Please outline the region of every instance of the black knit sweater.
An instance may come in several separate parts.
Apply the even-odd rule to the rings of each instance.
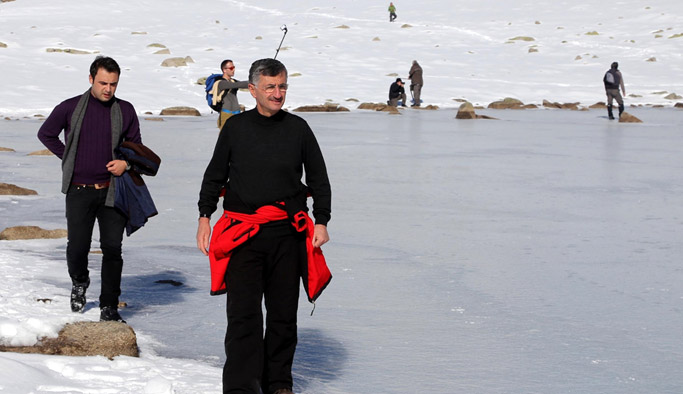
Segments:
[[[200,215],[210,215],[215,211],[221,189],[227,184],[223,206],[225,210],[252,214],[259,207],[279,201],[295,198],[305,207],[306,193],[310,193],[313,198],[313,214],[316,224],[327,224],[330,218],[331,208],[331,189],[323,156],[314,134],[306,122],[298,116],[282,111],[270,117],[261,116],[256,109],[229,118],[221,132],[203,178],[198,204]],[[302,183],[304,171],[306,184]]]

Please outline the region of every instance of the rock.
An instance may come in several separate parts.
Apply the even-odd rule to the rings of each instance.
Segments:
[[[48,156],[55,155],[48,149],[42,149],[44,150],[35,151],[28,154],[30,156]]]
[[[567,109],[574,110],[578,110],[579,102],[571,103],[567,103],[551,102],[547,100],[543,99],[543,106],[547,108]]]
[[[623,112],[619,118],[619,123],[643,123],[640,119],[632,115],[627,112]]]
[[[161,54],[166,55],[171,54],[171,53],[169,49],[161,49],[159,50],[154,52],[153,54]]]
[[[64,49],[58,48],[47,48],[46,51],[50,53],[55,52],[60,52],[72,54],[92,54],[93,52],[86,51],[73,49],[69,48]]]
[[[0,42],[0,48],[6,48],[8,47],[7,44],[6,44],[2,42]]]
[[[475,109],[473,105],[469,102],[465,102],[460,106],[457,114],[456,115],[456,119],[496,119],[485,115],[478,115],[475,113]]]
[[[139,351],[137,346],[136,335],[132,328],[125,323],[115,322],[88,322],[84,321],[65,325],[56,338],[42,338],[39,343],[33,346],[21,346],[17,347],[5,346],[0,346],[0,351],[8,351],[20,353],[32,353],[52,355],[77,356],[103,356],[110,359],[121,355],[135,357],[139,357]]]
[[[512,98],[506,98],[499,101],[493,102],[488,105],[488,108],[493,109],[522,109],[524,105],[522,101]]]
[[[302,106],[297,108],[292,111],[294,112],[349,112],[351,111],[347,108],[337,104],[326,104],[322,105],[316,105]]]
[[[677,103],[673,106],[676,108],[683,108],[683,102],[678,102],[680,103]]]
[[[194,63],[194,60],[189,56],[185,56],[187,57],[174,57],[165,59],[161,64],[161,66],[166,67],[181,67],[188,66],[188,63]]]
[[[7,228],[0,233],[0,240],[17,240],[40,239],[55,239],[67,237],[67,230],[62,229],[48,230],[43,229],[37,226],[16,226]]]
[[[594,104],[589,106],[590,109],[606,109],[607,106],[606,105],[604,102],[598,102]]]
[[[15,152],[15,150],[10,148],[2,147],[0,147],[0,152]]]
[[[179,106],[173,107],[166,108],[161,111],[160,115],[179,116],[201,116],[200,112],[196,109],[192,107]]]
[[[411,105],[411,108],[421,110],[438,110],[439,108],[438,106],[434,105],[428,105],[426,106],[412,107]]]
[[[37,192],[33,190],[20,187],[13,184],[0,183],[0,195],[37,195]]]
[[[350,29],[350,27],[346,25],[340,25],[335,28],[342,29]]]
[[[388,112],[396,114],[400,113],[397,107],[390,106],[386,104],[378,103],[361,103],[358,107],[358,109],[369,110]]]
[[[516,36],[518,37],[510,38],[509,41],[524,41],[529,42],[534,41],[536,40],[532,37],[522,36]]]
[[[476,113],[475,112],[474,107],[471,103],[467,102],[465,102],[460,106],[458,111],[456,115],[456,119],[476,119],[477,117]]]
[[[677,100],[683,98],[682,96],[678,95],[675,93],[671,93],[664,97],[665,99],[672,100]]]

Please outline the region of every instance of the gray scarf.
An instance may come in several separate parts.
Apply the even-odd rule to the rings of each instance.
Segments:
[[[62,192],[67,194],[73,175],[78,144],[82,125],[91,93],[91,89],[88,89],[81,97],[75,109],[71,119],[71,130],[67,138],[62,163],[63,178],[62,179]],[[112,160],[116,158],[114,150],[119,144],[122,132],[123,123],[121,110],[118,101],[114,98],[111,110],[112,144]],[[110,184],[107,195],[105,205],[110,207],[114,207],[115,187],[114,175],[110,179]]]

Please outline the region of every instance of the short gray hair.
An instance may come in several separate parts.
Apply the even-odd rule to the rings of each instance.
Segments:
[[[260,76],[276,76],[284,72],[287,77],[287,70],[283,63],[275,59],[269,58],[264,58],[266,59],[261,59],[254,62],[252,64],[249,71],[249,83],[257,86]]]

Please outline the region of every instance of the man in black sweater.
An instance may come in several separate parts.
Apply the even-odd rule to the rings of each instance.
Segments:
[[[331,211],[331,190],[322,153],[311,129],[302,118],[281,110],[287,91],[287,71],[284,65],[275,59],[262,59],[253,63],[249,73],[249,89],[257,104],[256,108],[229,118],[218,138],[213,155],[204,174],[198,204],[200,215],[197,234],[197,245],[201,252],[210,256],[212,265],[212,294],[228,293],[227,310],[228,324],[225,343],[227,357],[223,373],[223,393],[292,393],[293,384],[291,370],[297,339],[297,315],[299,291],[299,280],[311,263],[311,251],[330,240],[326,227]],[[224,213],[211,234],[210,217],[215,210],[223,189],[225,193],[223,203]],[[315,225],[307,215],[306,197],[312,195]],[[314,300],[330,280],[326,276],[321,287],[309,290],[309,300]],[[308,222],[307,232],[292,225],[301,218],[302,211]],[[265,298],[266,313],[265,338],[263,331],[262,302]],[[306,184],[301,182],[305,170]]]

